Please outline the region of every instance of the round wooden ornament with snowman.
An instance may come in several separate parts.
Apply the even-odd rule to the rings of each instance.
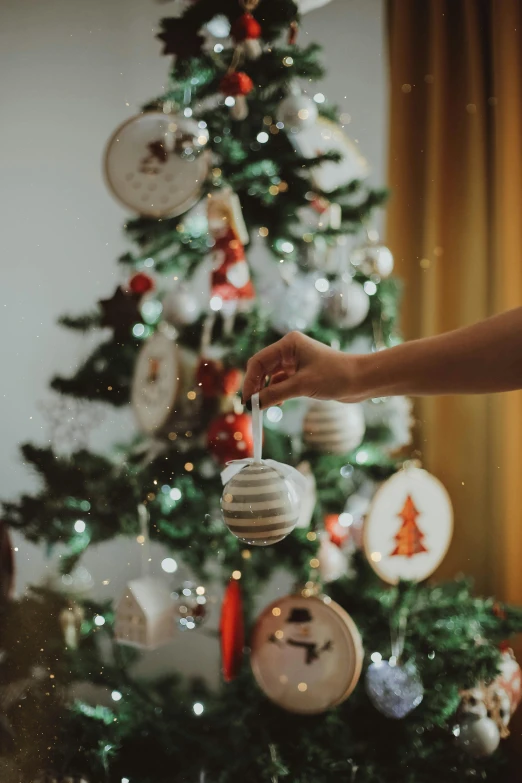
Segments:
[[[251,665],[256,681],[268,698],[289,712],[305,714],[318,714],[338,705],[348,698],[359,680],[364,656],[361,639],[356,625],[343,608],[326,596],[315,596],[307,597],[297,594],[278,599],[264,610],[255,625],[251,641]]]
[[[428,472],[412,464],[407,465],[387,480],[376,493],[372,501],[364,523],[364,547],[368,560],[375,571],[384,581],[394,585],[400,580],[422,581],[430,576],[444,559],[451,541],[453,529],[453,509],[448,493],[440,481]]]
[[[221,475],[224,487],[221,503],[222,512],[226,525],[232,533],[244,543],[255,546],[266,546],[283,540],[294,528],[299,521],[300,511],[300,503],[299,496],[305,492],[307,487],[306,479],[301,473],[291,466],[271,460],[262,460],[262,415],[259,404],[259,394],[254,394],[252,399],[253,435],[254,441],[253,458],[230,461]]]

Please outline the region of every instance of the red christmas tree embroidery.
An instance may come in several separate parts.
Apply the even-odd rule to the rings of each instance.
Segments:
[[[408,495],[401,511],[398,515],[403,521],[401,526],[395,538],[396,547],[390,556],[401,555],[410,558],[417,554],[428,551],[423,543],[424,535],[418,527],[416,520],[420,513],[416,508],[410,495]]]

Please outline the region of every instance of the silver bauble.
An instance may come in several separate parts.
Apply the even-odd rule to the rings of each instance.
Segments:
[[[295,276],[291,283],[283,288],[275,298],[270,319],[273,327],[278,333],[283,335],[294,330],[303,331],[312,326],[318,317],[321,306],[321,297],[315,286],[315,277],[311,275]]]
[[[331,294],[326,301],[326,314],[329,322],[334,326],[344,329],[350,329],[359,326],[367,317],[370,307],[370,300],[362,285],[356,281],[350,280],[349,281],[340,279],[334,285],[331,289]]]
[[[195,322],[201,313],[201,308],[197,299],[185,284],[179,284],[165,295],[162,302],[163,310],[163,317],[166,322],[172,326],[179,327],[189,325]]]
[[[354,267],[368,277],[375,275],[381,278],[386,278],[392,273],[394,265],[393,256],[389,248],[378,242],[370,241],[352,249],[350,256],[350,261]]]
[[[278,107],[276,115],[278,121],[283,123],[287,132],[297,132],[313,125],[317,119],[318,113],[317,104],[309,97],[300,91],[293,92],[282,100]]]
[[[419,705],[423,701],[424,689],[416,668],[411,664],[402,665],[382,660],[370,665],[367,671],[365,682],[366,691],[373,705],[388,718],[402,719]]]
[[[465,718],[456,728],[454,732],[458,746],[475,758],[479,758],[490,756],[498,748],[500,741],[500,733],[497,725],[490,717],[477,717],[471,716]]]

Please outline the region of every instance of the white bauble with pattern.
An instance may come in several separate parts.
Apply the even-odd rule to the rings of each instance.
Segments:
[[[311,404],[306,414],[303,425],[303,440],[308,447],[321,453],[341,455],[350,452],[361,444],[365,433],[365,421],[362,406],[358,403],[344,403],[333,400],[317,400]]]

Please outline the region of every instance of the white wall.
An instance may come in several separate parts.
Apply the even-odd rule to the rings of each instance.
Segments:
[[[154,37],[158,18],[169,13],[170,6],[143,0],[3,0],[0,30],[0,104],[2,108],[0,156],[0,216],[2,228],[2,293],[0,297],[0,436],[0,498],[8,498],[37,486],[20,461],[17,444],[29,440],[43,443],[49,438],[46,420],[39,406],[52,396],[45,386],[54,373],[70,374],[78,360],[88,355],[90,342],[54,325],[58,314],[82,312],[111,292],[119,276],[115,260],[124,247],[121,228],[125,213],[113,200],[103,184],[100,162],[105,142],[116,125],[136,111],[141,103],[162,91],[168,63]],[[321,89],[353,118],[346,129],[372,164],[372,182],[384,183],[386,129],[386,58],[384,48],[384,0],[336,0],[324,8],[306,16],[300,32],[302,39],[318,40],[324,45],[329,74]],[[137,546],[130,542],[116,542],[86,558],[99,592],[103,590],[120,591],[125,578],[136,575]],[[48,562],[40,551],[17,538],[18,588],[41,577]],[[128,433],[130,417],[108,411],[91,442],[98,446]],[[108,588],[101,588],[102,579],[112,579]],[[123,565],[115,574],[113,562]],[[185,660],[193,659],[185,646]]]

